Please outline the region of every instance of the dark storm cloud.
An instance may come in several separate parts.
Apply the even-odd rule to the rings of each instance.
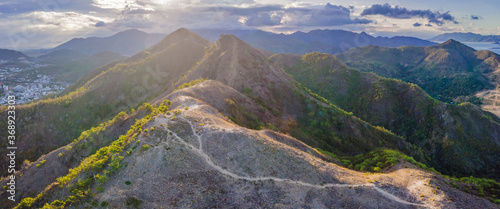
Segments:
[[[373,21],[367,19],[351,18],[350,12],[349,8],[341,6],[333,5],[328,3],[325,7],[319,9],[315,8],[309,8],[305,7],[301,8],[285,8],[280,5],[273,5],[249,7],[244,8],[228,6],[210,7],[202,9],[209,12],[225,13],[230,16],[241,16],[246,17],[245,26],[271,26],[275,25],[292,26],[337,26],[351,24],[366,24]],[[288,18],[286,20],[282,21],[285,16]]]
[[[368,8],[363,11],[361,15],[363,16],[370,15],[382,15],[388,17],[399,19],[405,19],[414,18],[418,17],[427,19],[429,23],[433,23],[437,25],[442,25],[446,22],[452,22],[456,24],[458,23],[452,15],[448,12],[442,13],[438,12],[434,12],[430,10],[409,10],[403,7],[396,6],[394,7],[388,4],[380,5],[381,4],[376,4]]]
[[[328,3],[323,9],[296,8],[290,8],[285,10],[288,16],[292,17],[292,21],[289,22],[289,24],[297,26],[337,26],[351,24],[367,24],[373,21],[367,19],[351,18],[350,11],[347,7],[332,5]]]
[[[417,22],[412,25],[415,27],[419,27],[423,24],[421,24]]]

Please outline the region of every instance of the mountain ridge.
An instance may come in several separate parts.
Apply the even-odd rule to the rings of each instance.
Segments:
[[[74,38],[69,41],[58,46],[48,51],[52,51],[64,49],[70,49],[81,53],[88,54],[94,54],[102,51],[107,50],[126,56],[131,56],[155,44],[164,38],[165,35],[161,34],[149,34],[145,32],[141,31],[137,29],[128,29],[120,32],[108,37],[100,37],[78,38]]]
[[[436,44],[436,43],[412,37],[404,37],[402,36],[389,38],[385,37],[373,37],[363,32],[357,33],[341,30],[313,30],[307,33],[298,31],[289,35],[272,33],[258,30],[235,30],[213,29],[195,29],[194,31],[204,37],[213,40],[218,38],[220,34],[232,34],[236,36],[256,48],[266,50],[275,53],[284,53],[303,54],[315,51],[333,54],[343,52],[353,47],[369,45],[376,45],[394,47],[408,45],[427,46]]]
[[[461,42],[496,42],[500,41],[500,35],[484,35],[472,33],[471,32],[465,33],[456,32],[454,33],[445,33],[429,39],[431,41],[445,41],[451,39],[455,39]]]
[[[13,50],[5,49],[0,49],[0,60],[14,61],[18,61],[22,59],[28,59],[31,58],[27,56],[21,52]]]

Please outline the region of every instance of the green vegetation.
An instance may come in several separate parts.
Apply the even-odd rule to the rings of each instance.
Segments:
[[[297,122],[296,127],[292,128],[290,134],[295,137],[314,147],[333,153],[337,156],[349,156],[364,153],[371,151],[378,146],[383,146],[391,148],[396,148],[397,144],[404,143],[400,137],[383,128],[372,126],[365,122],[358,119],[351,113],[343,110],[334,105],[324,98],[314,93],[299,83],[296,84],[301,88],[295,91],[296,100],[303,101],[303,114]],[[353,137],[352,133],[353,129],[364,130],[367,138],[361,136]],[[324,103],[320,104],[308,96],[310,96]],[[375,144],[373,138],[380,139]],[[344,124],[352,124],[347,126]]]
[[[417,167],[436,172],[433,168],[429,168],[424,164],[416,161],[414,158],[410,157],[399,151],[387,149],[377,149],[377,150],[364,154],[358,155],[351,157],[344,157],[340,160],[345,166],[351,169],[359,171],[378,172],[384,169],[392,166],[399,163],[401,162],[399,161],[411,163]]]
[[[483,197],[497,204],[500,204],[500,183],[494,180],[485,178],[466,177],[458,178],[450,177],[445,175],[444,177],[448,178],[450,180],[446,183],[453,185],[456,188],[468,193],[479,196]]]
[[[129,206],[133,206],[131,207],[138,208],[142,203],[142,201],[137,199],[133,197],[129,197],[126,201],[126,205]]]

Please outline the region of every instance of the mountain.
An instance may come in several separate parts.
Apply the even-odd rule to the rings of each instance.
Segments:
[[[411,45],[412,46],[428,46],[436,44],[436,43],[416,38],[398,36],[390,38],[384,37],[373,37],[363,32],[358,34],[353,32],[340,30],[313,30],[307,33],[299,31],[289,35],[266,32],[258,30],[234,30],[212,29],[196,29],[195,32],[210,40],[215,40],[222,34],[232,34],[256,48],[266,50],[275,53],[284,53],[303,54],[315,51],[333,54],[343,52],[351,48],[362,46],[371,45],[390,47],[395,47]]]
[[[497,206],[484,198],[462,192],[451,185],[470,186],[474,184],[439,175],[403,153],[409,153],[411,146],[404,138],[380,127],[374,126],[333,105],[327,100],[313,93],[276,66],[256,49],[232,35],[223,35],[213,44],[188,30],[182,28],[170,34],[157,44],[129,58],[102,66],[83,77],[58,97],[16,107],[19,127],[18,156],[31,157],[16,175],[17,208],[56,207],[93,208],[97,207],[180,208],[208,208],[212,207],[235,208],[307,207],[324,208],[353,207],[388,207],[403,208],[448,206],[462,208],[466,206],[492,208]],[[385,149],[384,156],[369,159],[376,164],[367,168],[380,172],[375,174],[362,173],[341,167],[343,158],[352,159],[353,167],[368,166],[365,162],[357,164],[354,157],[374,152]],[[489,198],[496,183],[492,183],[482,192]],[[2,206],[13,207],[15,203],[4,198],[0,200]],[[8,178],[3,178],[0,183],[5,184]],[[3,189],[0,195],[7,195]]]
[[[25,55],[21,52],[12,50],[4,49],[0,49],[0,60],[13,61],[18,61],[22,59],[28,59],[29,57]]]
[[[418,47],[410,46],[394,48],[390,48],[374,46],[368,46],[351,49],[344,53],[335,55],[349,66],[364,72],[374,72],[378,75],[385,77],[400,79],[404,81],[414,83],[420,86],[433,97],[441,101],[448,102],[458,102],[469,99],[473,102],[474,98],[470,99],[476,92],[492,89],[496,86],[492,84],[491,76],[486,75],[498,68],[490,60],[497,56],[492,53],[483,56],[484,51],[477,51],[454,40],[450,40],[439,45],[424,47]]]
[[[159,101],[160,107],[152,107],[147,120],[138,120],[134,126],[111,145],[102,148],[69,173],[59,178],[36,197],[23,199],[17,208],[49,206],[68,206],[81,208],[85,207],[152,208],[170,207],[179,208],[191,207],[196,208],[227,207],[245,208],[281,206],[285,207],[308,206],[312,205],[316,208],[357,207],[386,207],[403,208],[448,206],[453,207],[477,207],[494,208],[495,204],[459,191],[445,183],[446,179],[409,166],[386,174],[365,175],[325,161],[323,156],[310,147],[288,136],[268,130],[259,131],[243,128],[225,118],[210,104],[216,104],[211,97],[218,99],[228,96],[242,95],[228,86],[216,81],[207,81],[179,90],[165,97],[170,100]],[[88,144],[91,135],[71,144],[72,149],[62,148],[48,154],[42,166],[27,166],[23,172],[32,179],[44,171],[62,170],[61,166],[79,144]],[[115,119],[119,123],[132,120],[136,114]],[[197,98],[209,92],[213,93],[202,99]],[[112,126],[118,127],[115,121]]]
[[[116,53],[108,51],[104,51],[88,57],[86,56],[78,56],[74,57],[73,61],[68,61],[71,59],[62,59],[59,61],[66,60],[62,62],[56,62],[60,64],[56,64],[36,69],[37,73],[48,75],[53,75],[55,81],[60,81],[64,82],[73,83],[90,72],[90,71],[99,67],[118,60],[127,58]]]
[[[60,49],[58,50],[52,51],[46,54],[37,57],[37,60],[40,60],[40,62],[48,64],[63,64],[78,60],[82,60],[87,58],[90,56],[89,55],[76,51],[69,49]]]
[[[472,33],[471,32],[467,33],[462,33],[457,32],[453,33],[445,33],[437,36],[428,40],[432,41],[443,42],[452,39],[462,42],[496,42],[500,41],[500,35],[484,35]]]
[[[130,29],[118,33],[112,36],[108,37],[103,37],[75,38],[58,46],[50,51],[54,51],[64,49],[68,49],[89,55],[95,54],[106,50],[126,56],[130,56],[135,54],[157,43],[166,36],[162,34],[149,34],[139,30],[135,29]]]
[[[448,175],[468,176],[472,175],[493,178],[497,178],[500,174],[497,168],[500,167],[500,118],[490,113],[481,111],[477,106],[467,103],[457,105],[445,104],[431,97],[418,86],[398,80],[384,78],[372,73],[364,73],[351,68],[332,55],[317,53],[312,53],[302,56],[296,56],[285,54],[274,55],[269,58],[274,62],[279,64],[299,82],[308,88],[336,104],[341,108],[374,125],[381,126],[403,137],[413,145],[410,154],[416,159],[427,164]]]
[[[176,81],[204,55],[204,48],[208,45],[207,41],[198,36],[188,36],[179,31],[165,38],[160,44],[164,44],[165,48],[159,51],[143,51],[152,55],[147,57],[147,62],[136,61],[133,57],[99,67],[80,79],[59,97],[38,101],[16,108],[17,112],[20,137],[24,139],[18,142],[18,152],[26,159],[30,161],[36,160],[40,156],[69,143],[79,136],[82,132],[93,127],[123,111],[130,110],[164,92],[166,88],[171,88],[172,83]]]

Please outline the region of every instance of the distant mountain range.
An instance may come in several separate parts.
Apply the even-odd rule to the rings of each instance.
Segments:
[[[351,49],[341,54],[335,55],[349,66],[364,72],[374,72],[378,75],[390,78],[395,78],[417,84],[433,97],[446,102],[451,102],[458,97],[465,96],[470,96],[482,90],[495,88],[487,73],[495,71],[497,67],[494,61],[498,58],[495,54],[488,51],[477,51],[459,42],[450,40],[441,44],[433,46],[423,47],[408,46],[396,48],[392,48],[373,46],[368,46]]]
[[[395,47],[411,45],[412,46],[428,46],[438,44],[433,42],[412,37],[397,36],[392,38],[382,37],[373,37],[363,32],[357,33],[341,30],[314,30],[306,33],[302,32],[296,32],[290,35],[278,34],[257,30],[234,30],[212,29],[195,29],[192,31],[209,40],[216,40],[222,34],[232,34],[256,48],[266,50],[275,53],[284,53],[303,54],[315,51],[332,54],[343,52],[351,48],[369,45],[383,46],[388,47]]]
[[[22,59],[27,59],[30,58],[21,52],[7,49],[0,49],[0,60],[14,61],[18,61]]]
[[[484,35],[472,33],[461,33],[455,32],[457,33],[447,33],[439,35],[433,38],[429,39],[431,41],[443,42],[452,39],[462,42],[500,42],[500,35]]]
[[[135,29],[130,29],[118,33],[112,36],[108,37],[103,37],[75,38],[54,48],[48,51],[55,51],[63,49],[70,49],[77,52],[89,55],[95,54],[104,51],[109,51],[120,54],[126,56],[130,56],[135,54],[157,43],[166,36],[162,34],[151,34]]]
[[[357,33],[340,30],[314,30],[307,33],[301,32],[297,32],[289,35],[272,33],[259,30],[237,30],[215,29],[196,29],[192,31],[209,40],[217,40],[221,34],[232,34],[256,48],[266,50],[275,53],[286,53],[303,54],[315,51],[333,54],[343,52],[351,48],[362,46],[371,45],[390,47],[395,47],[411,45],[412,46],[428,46],[438,44],[433,42],[412,37],[398,36],[390,38],[384,37],[373,37],[363,32]],[[106,50],[126,56],[130,56],[139,52],[159,42],[166,35],[160,34],[149,34],[136,29],[131,29],[117,33],[113,36],[100,38],[96,37],[82,38],[75,38],[52,49],[48,52],[64,49],[70,49],[77,52],[89,55],[97,53]]]

